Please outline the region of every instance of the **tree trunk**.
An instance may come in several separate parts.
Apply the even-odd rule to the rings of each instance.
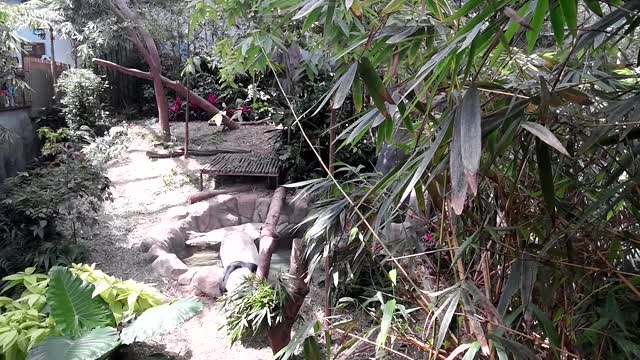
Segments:
[[[163,85],[173,90],[179,94],[186,97],[187,92],[190,94],[190,101],[209,113],[213,115],[222,114],[223,124],[230,129],[236,129],[240,126],[227,116],[216,107],[203,98],[192,92],[189,92],[186,87],[177,81],[171,80],[161,76],[161,78]],[[98,59],[93,60],[96,65],[105,67],[136,77],[152,81],[153,79],[150,73],[135,69],[127,68],[109,61]]]
[[[296,320],[300,309],[304,302],[304,300],[309,291],[308,285],[305,281],[307,270],[307,264],[305,258],[304,241],[301,239],[293,239],[290,261],[289,280],[291,283],[290,293],[291,297],[282,311],[283,315],[282,321],[276,325],[271,327],[267,331],[267,335],[273,354],[275,354],[288,345],[291,339],[291,333],[292,327]]]
[[[259,245],[259,253],[258,266],[256,276],[260,279],[266,279],[268,278],[271,261],[272,256],[277,244],[277,239],[278,235],[276,229],[280,215],[286,196],[286,188],[280,187],[275,190],[266,219],[261,229],[261,234]]]
[[[330,273],[332,262],[331,246],[330,245],[326,247],[328,250],[324,258],[324,268],[325,272],[324,281],[325,279],[324,288],[324,318],[323,325],[326,330],[327,339],[330,335],[329,331],[330,323],[329,319],[332,315],[331,300],[330,296],[331,288],[331,277]],[[335,167],[336,149],[335,144],[336,140],[337,110],[331,107],[330,127],[329,132],[330,136],[329,153],[329,158],[328,167],[330,175],[334,175]],[[332,197],[333,190],[333,186],[329,186],[329,197]],[[328,239],[329,242],[332,239]]]
[[[127,0],[110,0],[109,4],[114,12],[122,21],[126,23],[129,30],[129,37],[132,42],[149,67],[149,73],[153,82],[160,126],[163,133],[164,141],[170,140],[170,132],[168,108],[168,104],[162,78],[161,69],[161,63],[159,53],[154,41],[150,34],[144,27],[138,16],[129,8]]]

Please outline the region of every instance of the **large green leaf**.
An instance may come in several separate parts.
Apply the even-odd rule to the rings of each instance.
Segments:
[[[118,346],[118,335],[115,329],[111,328],[97,328],[75,339],[67,337],[50,337],[39,343],[28,353],[27,360],[89,360],[98,359],[111,351]]]
[[[365,86],[375,105],[382,114],[387,118],[389,118],[389,114],[386,107],[385,102],[391,103],[392,101],[386,89],[383,84],[382,80],[373,66],[367,57],[363,57],[360,61],[358,68],[358,72]]]
[[[458,110],[455,117],[453,134],[451,143],[450,144],[450,156],[449,160],[451,187],[451,205],[454,211],[457,215],[461,214],[464,208],[468,186],[468,182],[465,178],[465,171],[462,156],[461,132],[462,126],[461,115],[461,111]]]
[[[121,335],[121,339],[124,344],[130,344],[136,341],[142,341],[165,333],[175,328],[201,312],[203,307],[202,303],[192,300],[183,299],[170,304],[165,304],[149,309],[142,314],[129,326],[123,329]]]
[[[83,330],[113,326],[115,321],[107,303],[99,297],[92,298],[92,295],[95,289],[94,285],[84,282],[79,278],[75,277],[67,268],[59,267],[54,267],[49,271],[50,282],[47,294],[47,299],[51,309],[51,315],[61,333],[68,336],[78,336]]]

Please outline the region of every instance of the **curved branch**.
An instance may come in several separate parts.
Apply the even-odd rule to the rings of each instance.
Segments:
[[[199,96],[191,91],[188,91],[186,87],[177,81],[171,80],[163,76],[161,78],[164,86],[173,90],[181,95],[186,97],[188,92],[191,100],[191,101],[204,110],[213,115],[222,114],[222,123],[230,129],[235,129],[239,128],[238,124],[232,120],[223,112],[203,98]],[[93,62],[98,66],[109,68],[122,73],[146,80],[153,81],[153,77],[150,73],[135,69],[127,68],[109,61],[98,59],[94,59]]]

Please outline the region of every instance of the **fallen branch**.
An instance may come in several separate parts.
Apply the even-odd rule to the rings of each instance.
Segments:
[[[265,119],[254,121],[247,121],[237,122],[238,125],[243,126],[254,126],[268,124],[272,122],[270,118],[265,118]],[[217,126],[214,122],[208,122],[209,126]]]
[[[190,156],[211,156],[222,153],[249,153],[249,150],[241,149],[223,148],[203,150],[195,149],[190,148],[188,152]],[[168,158],[179,157],[184,155],[184,149],[177,149],[175,150],[151,150],[146,152],[146,156],[150,158]]]
[[[164,86],[170,88],[180,95],[186,97],[189,93],[190,101],[192,102],[212,115],[221,114],[223,124],[230,129],[238,129],[239,125],[231,119],[223,112],[203,98],[188,89],[178,81],[171,80],[163,76],[162,75],[161,79]],[[98,59],[93,60],[96,65],[106,67],[125,74],[151,81],[153,80],[152,75],[148,72],[141,71],[136,69],[127,68],[109,61]]]
[[[286,188],[282,187],[278,187],[275,191],[264,223],[261,228],[260,233],[258,268],[256,275],[258,279],[266,279],[268,278],[272,255],[276,248],[278,235],[276,229],[284,202],[286,198]]]
[[[209,190],[196,193],[188,196],[187,200],[187,204],[191,205],[192,204],[205,200],[218,195],[231,193],[242,192],[249,192],[253,190],[253,186],[236,186],[238,187],[233,187],[225,189],[215,190]]]
[[[275,354],[288,345],[291,340],[291,333],[292,327],[296,320],[300,309],[309,290],[308,284],[305,281],[308,265],[305,258],[304,240],[297,238],[293,240],[290,261],[290,267],[288,280],[289,282],[289,293],[290,297],[282,310],[282,321],[274,326],[268,328],[267,335],[273,354]]]

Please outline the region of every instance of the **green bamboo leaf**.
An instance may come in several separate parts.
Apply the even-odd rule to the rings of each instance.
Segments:
[[[353,81],[353,87],[352,91],[353,95],[354,108],[357,113],[361,112],[363,107],[363,94],[362,83],[359,77],[355,77]]]
[[[360,61],[358,68],[358,72],[365,86],[375,105],[378,109],[386,118],[390,117],[386,107],[385,102],[392,102],[390,97],[386,89],[383,84],[382,80],[367,57],[363,57]]]
[[[325,0],[310,0],[305,3],[305,4],[296,14],[293,18],[294,20],[299,19],[307,15],[317,8],[324,5],[326,3]]]
[[[577,0],[559,0],[563,15],[566,23],[569,29],[575,36],[577,29]]]
[[[376,339],[376,353],[385,345],[388,334],[396,307],[396,299],[391,299],[384,304],[383,310],[383,314],[381,323],[380,327],[380,331]]]
[[[545,21],[549,6],[549,0],[537,0],[537,3],[531,19],[529,24],[531,28],[526,34],[527,41],[528,47],[528,52],[531,53],[534,48]]]
[[[458,19],[463,16],[468,16],[474,8],[483,3],[483,0],[469,0],[459,9],[453,14],[445,20],[445,22],[450,23]]]
[[[334,16],[337,3],[337,0],[328,0],[326,15],[324,25],[324,37],[327,43],[330,41],[333,30],[334,24]]]
[[[481,127],[481,111],[479,94],[474,84],[467,91],[463,97],[461,106],[459,110],[461,113],[459,117],[460,123],[460,144],[462,161],[464,168],[464,172],[467,178],[468,183],[474,195],[477,193],[477,182],[476,178],[480,163],[481,153],[482,132]]]
[[[522,261],[519,257],[512,265],[510,270],[511,272],[504,288],[501,295],[497,309],[499,315],[503,317],[504,316],[513,296],[519,288],[519,285],[522,274]]]
[[[338,86],[334,96],[333,103],[332,105],[333,109],[337,109],[341,107],[349,92],[352,86],[357,70],[358,65],[355,63],[350,66],[350,67],[340,79],[338,82]]]
[[[538,169],[538,173],[541,184],[542,192],[545,204],[550,217],[553,219],[555,218],[555,194],[551,161],[551,157],[547,146],[540,139],[536,139],[535,145]]]
[[[564,39],[564,17],[561,6],[559,5],[558,0],[549,0],[550,20],[557,46],[562,46]]]
[[[450,295],[449,301],[444,303],[448,306],[440,324],[436,340],[436,344],[435,349],[440,349],[443,343],[445,338],[454,314],[459,302],[462,293],[458,290]]]
[[[465,177],[465,171],[462,158],[461,135],[462,122],[460,118],[461,114],[461,111],[456,111],[454,123],[454,129],[450,146],[450,155],[449,160],[451,188],[451,205],[454,211],[459,216],[463,211],[466,198],[468,183]]]
[[[315,336],[309,336],[304,340],[303,345],[303,352],[305,360],[321,360],[321,353],[320,348],[316,340]]]
[[[585,5],[589,8],[592,12],[601,17],[604,15],[602,9],[600,5],[600,1],[596,0],[584,0]]]
[[[308,31],[318,19],[322,12],[322,8],[319,7],[312,10],[307,17],[303,25],[303,31]]]
[[[465,355],[462,360],[474,360],[476,355],[480,349],[481,346],[479,342],[475,341],[477,342],[472,343],[468,350],[466,351]]]
[[[566,149],[554,134],[541,124],[525,121],[520,126],[535,136],[557,150],[561,153],[569,157],[570,156]]]
[[[392,12],[400,8],[402,5],[404,1],[405,0],[391,0],[383,10],[382,13],[383,16],[387,15]]]
[[[537,320],[542,324],[545,334],[549,340],[549,341],[555,348],[559,348],[561,346],[560,341],[560,337],[553,323],[542,311],[539,307],[531,303],[529,306]]]

